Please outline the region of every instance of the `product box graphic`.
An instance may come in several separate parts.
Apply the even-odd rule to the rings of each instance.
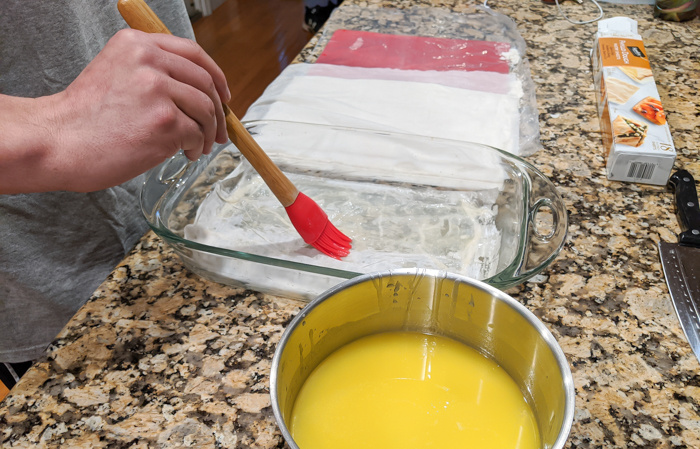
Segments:
[[[666,120],[666,115],[658,93],[643,41],[636,31],[636,22],[629,18],[619,17],[600,22],[596,42],[592,52],[592,65],[596,90],[596,99],[604,146],[607,158],[607,177],[613,180],[665,185],[673,168],[676,152]]]

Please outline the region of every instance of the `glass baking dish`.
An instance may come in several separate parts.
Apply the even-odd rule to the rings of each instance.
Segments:
[[[567,231],[567,214],[562,200],[551,181],[524,159],[485,145],[388,132],[279,121],[256,121],[243,124],[298,188],[319,203],[334,225],[353,239],[351,255],[341,261],[324,256],[302,241],[294,231],[284,211],[232,143],[217,145],[211,153],[192,163],[180,152],[148,173],[141,195],[142,210],[153,231],[171,246],[189,270],[216,282],[308,301],[343,280],[367,273],[396,268],[435,268],[475,278],[501,289],[512,287],[543,271],[563,247]]]

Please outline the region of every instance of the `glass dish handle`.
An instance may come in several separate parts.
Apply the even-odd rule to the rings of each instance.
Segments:
[[[522,275],[530,277],[539,272],[551,262],[560,251],[566,239],[568,227],[568,216],[564,202],[551,181],[539,172],[529,171],[530,188],[528,220],[526,234],[525,252],[520,269]]]
[[[163,184],[169,185],[180,180],[187,171],[192,163],[192,161],[186,158],[182,152],[178,152],[160,165],[158,169],[156,177],[159,182]]]
[[[538,198],[532,208],[530,214],[533,232],[532,237],[543,243],[547,243],[554,238],[557,234],[558,229],[561,229],[561,225],[562,221],[560,217],[560,212],[555,206],[550,198]]]

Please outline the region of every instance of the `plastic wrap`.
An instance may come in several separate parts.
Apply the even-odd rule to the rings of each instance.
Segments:
[[[244,118],[245,122],[267,120],[338,126],[423,136],[489,145],[519,156],[521,147],[519,140],[519,82],[508,74],[485,72],[460,72],[404,70],[368,68],[319,64],[296,64],[287,68],[266,90],[262,97],[251,106]],[[340,164],[349,157],[371,169],[391,156],[396,164],[404,163],[408,154],[373,148],[369,153],[361,145],[345,150],[331,147],[332,151],[317,155],[311,147],[276,146],[277,151],[270,153],[269,147],[274,144],[263,134],[258,137],[259,143],[278,164],[292,157],[303,163],[305,157],[314,163]],[[467,75],[482,74],[483,83],[478,79],[467,80],[469,88],[448,86],[443,78],[450,74]],[[433,148],[427,147],[411,155],[426,159],[440,157]],[[276,137],[288,142],[294,138],[295,131]],[[325,67],[334,69],[332,75],[318,75]],[[428,83],[415,75],[422,73],[429,74]],[[488,90],[505,89],[507,93],[495,93]],[[493,83],[500,76],[500,84]]]
[[[337,31],[344,30],[387,34],[406,37],[383,42],[393,44],[391,59],[388,53],[382,55],[386,62],[378,57],[374,68],[391,64],[407,70],[416,68],[413,62],[420,60],[424,69],[437,70],[490,72],[494,77],[498,73],[503,74],[503,65],[507,65],[507,73],[515,77],[521,90],[518,95],[519,149],[514,153],[523,156],[529,155],[541,149],[538,112],[534,84],[531,77],[529,63],[526,57],[526,45],[515,24],[510,18],[487,7],[478,6],[466,7],[461,13],[434,7],[414,7],[399,9],[351,5],[346,5],[334,11],[316,45],[314,52],[319,54],[318,62],[333,63],[328,54],[335,46],[332,40],[342,45],[342,39],[335,35]],[[472,88],[484,90],[484,84],[475,84]],[[476,54],[472,49],[486,52],[489,54]],[[355,40],[346,42],[349,50]],[[469,65],[477,61],[481,66]],[[466,53],[458,52],[465,49]]]

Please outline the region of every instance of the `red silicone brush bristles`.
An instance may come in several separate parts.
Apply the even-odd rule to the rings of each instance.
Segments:
[[[326,213],[312,199],[300,192],[295,201],[290,205],[285,208],[292,223],[305,242],[313,246],[324,254],[337,259],[347,256],[352,246],[351,244],[352,240],[336,228],[330,221]]]
[[[339,259],[348,255],[352,246],[351,244],[352,240],[340,231],[328,220],[324,231],[315,242],[311,242],[310,244],[320,251],[327,255]]]

